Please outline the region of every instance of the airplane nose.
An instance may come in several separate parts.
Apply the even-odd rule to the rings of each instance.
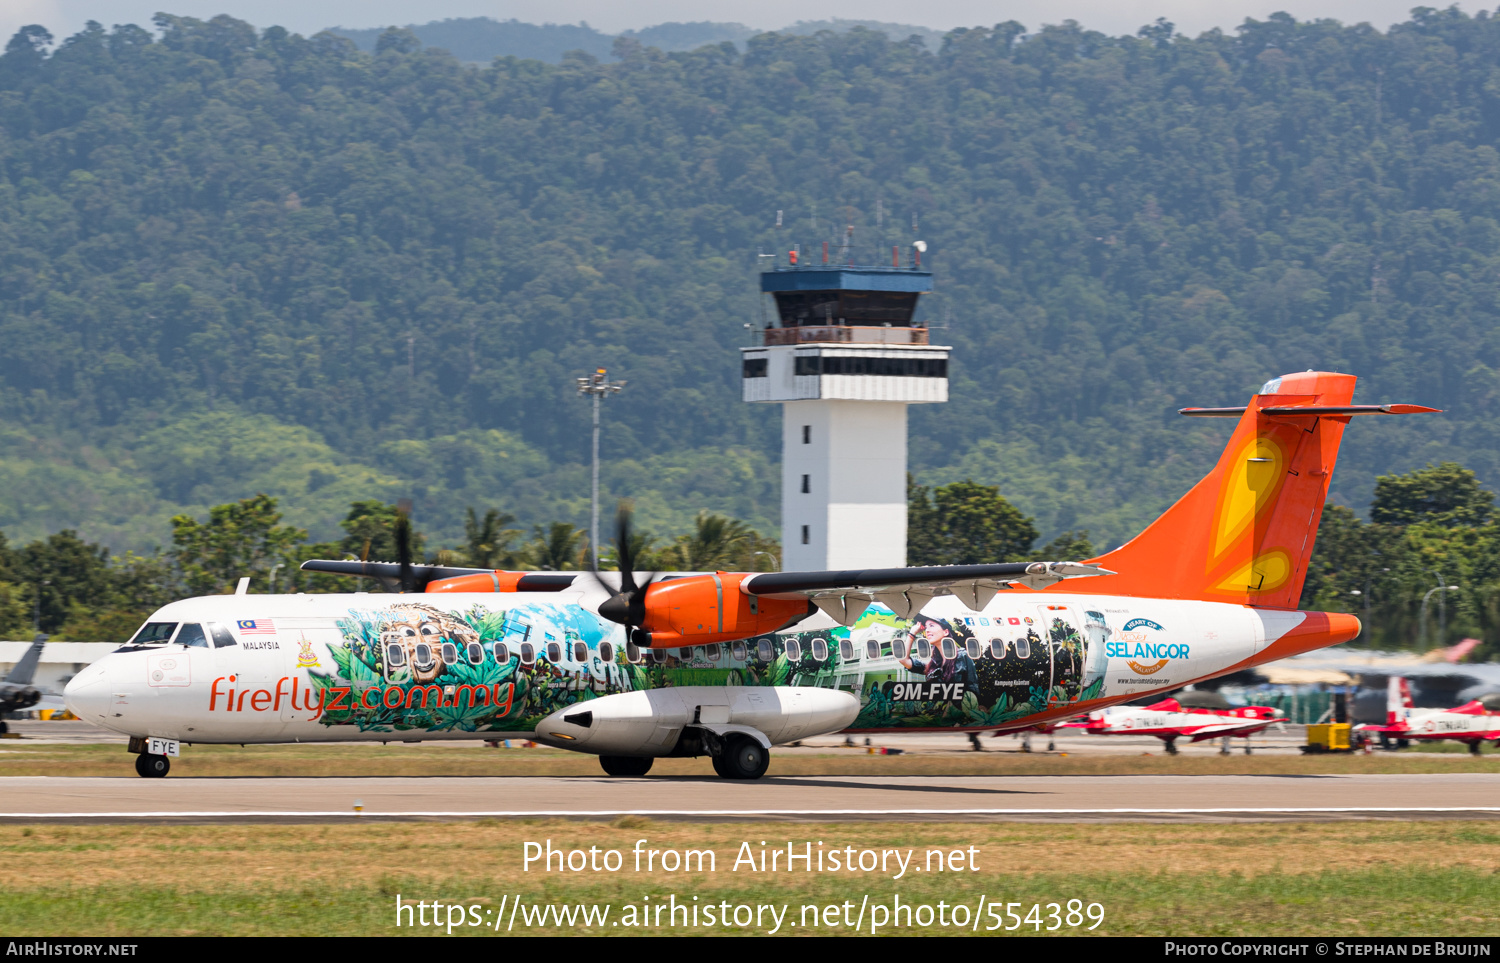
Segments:
[[[110,679],[107,667],[96,662],[79,673],[67,683],[63,695],[65,704],[72,714],[84,720],[95,722],[107,719],[110,705]]]

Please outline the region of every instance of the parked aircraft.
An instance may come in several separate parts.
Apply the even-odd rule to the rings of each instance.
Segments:
[[[687,574],[674,578],[636,578],[625,516],[617,532],[621,572],[521,573],[412,564],[407,547],[398,563],[313,561],[303,568],[379,578],[404,594],[214,596],[174,602],[157,611],[130,642],[74,677],[65,694],[74,714],[128,735],[142,775],[164,776],[181,744],[464,739],[522,736],[555,747],[598,755],[607,774],[642,775],[657,757],[707,755],[725,778],[756,778],[765,772],[771,745],[833,732],[1024,730],[1356,637],[1360,623],[1352,615],[1295,610],[1340,440],[1349,417],[1435,410],[1417,406],[1353,405],[1354,376],[1306,371],[1270,381],[1244,408],[1183,410],[1187,415],[1237,418],[1224,454],[1210,473],[1136,539],[1094,560],[813,572]]]
[[[1284,718],[1283,710],[1261,706],[1232,707],[1220,693],[1205,691],[1187,691],[1144,707],[1115,706],[1093,711],[1085,719],[1068,722],[1065,726],[1084,729],[1091,735],[1151,735],[1162,740],[1169,754],[1177,754],[1176,740],[1183,737],[1194,743],[1223,737],[1226,741],[1222,751],[1228,754],[1228,737],[1249,737]],[[1250,755],[1248,740],[1244,751]]]
[[[1480,754],[1482,742],[1488,740],[1500,747],[1500,693],[1488,693],[1455,708],[1427,710],[1414,708],[1410,689],[1406,678],[1392,675],[1388,682],[1387,717],[1385,725],[1359,725],[1357,729],[1381,734],[1383,744],[1391,740],[1432,741],[1451,739],[1467,744],[1471,753]]]
[[[0,733],[8,732],[8,726],[4,720],[4,714],[36,708],[48,695],[33,684],[35,672],[48,636],[39,633],[31,645],[0,685]]]

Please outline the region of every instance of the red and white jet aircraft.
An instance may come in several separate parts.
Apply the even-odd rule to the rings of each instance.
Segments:
[[[1414,708],[1409,686],[1405,678],[1393,675],[1388,682],[1387,722],[1384,726],[1366,724],[1356,727],[1361,731],[1378,733],[1395,739],[1432,741],[1450,739],[1466,743],[1471,753],[1479,755],[1481,742],[1488,740],[1500,747],[1500,693],[1488,693],[1457,708],[1419,710]]]
[[[1067,727],[1081,728],[1092,735],[1151,735],[1163,740],[1167,753],[1176,754],[1176,739],[1185,738],[1192,742],[1237,736],[1247,738],[1284,718],[1283,710],[1261,706],[1232,707],[1217,692],[1183,692],[1179,698],[1168,698],[1144,707],[1116,706],[1093,711],[1084,718],[1066,723]],[[1250,754],[1248,742],[1244,750]],[[1227,743],[1222,752],[1228,753]]]

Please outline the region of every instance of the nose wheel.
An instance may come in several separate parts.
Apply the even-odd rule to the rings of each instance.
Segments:
[[[170,769],[170,762],[168,756],[142,753],[136,756],[135,768],[138,775],[148,778],[158,778],[165,777]]]

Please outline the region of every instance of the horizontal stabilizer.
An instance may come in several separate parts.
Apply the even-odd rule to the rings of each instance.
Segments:
[[[1382,404],[1384,405],[1302,406],[1293,405],[1264,407],[1259,410],[1260,415],[1272,417],[1336,417],[1360,415],[1402,414],[1425,413],[1441,413],[1441,409],[1412,404]],[[1200,417],[1241,417],[1248,408],[1238,407],[1204,408],[1179,408],[1180,415]]]

